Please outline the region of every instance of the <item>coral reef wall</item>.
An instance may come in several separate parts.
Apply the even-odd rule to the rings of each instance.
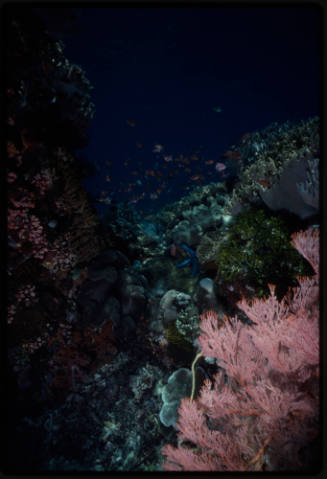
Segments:
[[[8,260],[7,266],[8,282],[8,312],[7,325],[10,368],[15,376],[15,384],[24,383],[23,391],[33,390],[34,397],[41,401],[58,391],[68,393],[71,385],[71,371],[67,367],[68,375],[63,374],[58,365],[61,356],[72,365],[91,361],[78,353],[79,345],[88,341],[95,331],[89,332],[89,339],[77,327],[78,310],[76,300],[79,289],[87,276],[86,264],[101,251],[112,244],[112,236],[109,231],[105,232],[85,189],[81,184],[83,168],[73,151],[87,144],[87,130],[94,114],[94,106],[90,99],[91,86],[80,67],[69,62],[65,56],[62,43],[51,38],[32,9],[8,9],[5,89],[7,98],[6,139],[7,162],[6,166],[8,201],[7,210]]]

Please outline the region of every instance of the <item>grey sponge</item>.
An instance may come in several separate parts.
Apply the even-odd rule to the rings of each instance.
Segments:
[[[192,390],[192,372],[184,367],[177,370],[169,377],[168,382],[164,387],[162,391],[162,399],[164,403],[160,412],[160,421],[167,427],[172,426],[176,429],[176,424],[178,417],[178,410],[182,398],[186,397],[190,397]]]

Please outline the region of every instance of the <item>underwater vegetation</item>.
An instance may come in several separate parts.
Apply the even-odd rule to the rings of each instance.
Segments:
[[[285,219],[267,213],[262,209],[248,208],[237,215],[233,224],[229,226],[224,234],[218,241],[217,251],[214,260],[217,270],[217,280],[222,283],[243,283],[254,288],[256,295],[261,296],[268,291],[268,283],[278,284],[278,294],[289,286],[296,284],[296,276],[310,274],[311,270],[307,263],[292,246],[290,242],[290,229]]]
[[[166,336],[168,343],[167,349],[168,349],[170,356],[178,358],[183,362],[179,363],[188,366],[194,355],[195,348],[190,343],[179,330],[176,325],[176,321],[170,321],[167,327],[166,332]]]

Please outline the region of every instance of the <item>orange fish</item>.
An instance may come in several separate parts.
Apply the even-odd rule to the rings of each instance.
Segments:
[[[107,192],[106,191],[102,191],[101,194],[102,196],[106,196],[107,194]]]
[[[196,180],[204,179],[204,176],[200,174],[196,175],[194,175],[190,177],[190,179],[195,181]]]
[[[135,121],[131,120],[126,120],[126,122],[129,126],[133,127],[137,126],[136,125]]]
[[[259,180],[259,183],[268,188],[272,187],[271,186],[271,184],[266,180]]]
[[[205,165],[212,165],[214,162],[214,160],[207,160],[209,161],[205,161]]]
[[[244,136],[243,134],[239,140],[240,143],[241,141],[244,142],[244,140],[251,134],[249,133],[245,133]]]
[[[225,152],[222,156],[222,158],[241,159],[240,158],[240,154],[238,153],[233,152],[235,151],[229,150]]]
[[[156,173],[157,177],[161,179],[163,177],[163,173],[161,171],[157,171]]]
[[[146,170],[145,173],[145,175],[154,177],[155,175],[155,171],[153,170]]]
[[[111,179],[109,175],[106,176],[106,181],[109,182],[111,182]]]
[[[132,173],[130,174],[137,175],[140,173],[138,171],[134,170],[130,172]]]
[[[138,147],[138,148],[142,148],[143,144],[137,141],[136,144]]]
[[[187,168],[189,167],[185,168],[185,170],[184,171],[188,173],[190,173],[192,171],[191,168]]]

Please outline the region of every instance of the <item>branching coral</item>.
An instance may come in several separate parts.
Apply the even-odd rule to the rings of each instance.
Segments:
[[[166,445],[161,452],[167,459],[164,465],[164,470],[191,471],[303,470],[305,466],[301,452],[318,434],[319,385],[317,377],[319,373],[319,306],[316,292],[318,277],[317,272],[308,285],[308,278],[298,278],[299,287],[291,291],[279,302],[274,293],[274,287],[270,286],[270,296],[262,300],[257,299],[249,303],[243,299],[238,305],[255,324],[251,326],[242,324],[237,318],[226,318],[225,327],[218,329],[218,315],[211,310],[201,316],[201,334],[198,340],[202,354],[216,358],[229,377],[226,383],[222,373],[216,375],[213,382],[206,378],[200,392],[200,397],[195,400],[184,398],[179,409],[178,434],[178,446]],[[310,258],[314,270],[318,270],[319,233],[311,229],[306,232],[300,232],[293,236],[293,245]],[[311,246],[315,252],[310,255]],[[309,464],[311,468],[317,464]]]

